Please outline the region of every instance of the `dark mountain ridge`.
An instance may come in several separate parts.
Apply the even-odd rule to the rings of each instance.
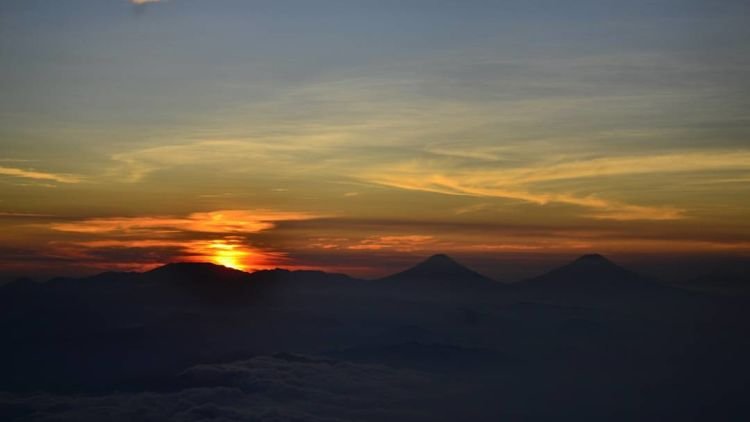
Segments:
[[[280,393],[307,403],[320,399],[319,389],[297,392],[296,374],[301,381],[315,377],[345,393],[337,400],[349,404],[351,377],[338,371],[349,369],[390,389],[409,379],[425,379],[440,392],[435,401],[409,404],[430,409],[444,404],[457,412],[444,420],[463,418],[467,411],[495,406],[484,421],[538,414],[525,420],[549,420],[562,415],[576,415],[581,420],[612,420],[612,414],[625,415],[624,420],[649,420],[638,413],[671,414],[675,403],[688,403],[683,421],[706,405],[725,404],[728,392],[743,392],[729,404],[744,405],[747,366],[747,310],[744,302],[730,308],[725,301],[695,300],[624,269],[597,255],[583,257],[532,281],[509,286],[495,282],[443,255],[437,255],[407,270],[379,280],[368,281],[317,271],[266,270],[248,273],[210,264],[180,263],[166,265],[144,273],[106,273],[82,279],[56,279],[48,283],[20,282],[0,289],[0,419],[4,399],[39,407],[39,413],[20,420],[45,420],[69,408],[32,393],[47,390],[78,404],[78,397],[110,395],[125,391],[148,392],[151,409],[161,409],[170,396],[180,398],[174,413],[154,420],[174,419],[194,407],[197,421],[212,418],[228,403],[249,400],[250,405],[269,403],[279,407]],[[181,398],[204,393],[180,382],[186,373],[205,376],[203,387],[217,388],[219,402],[214,406]],[[268,371],[281,364],[278,387],[268,384]],[[377,378],[384,367],[399,371],[396,377]],[[90,402],[101,420],[102,401]],[[129,407],[134,395],[126,394],[120,402]],[[235,413],[228,419],[247,420],[246,414]],[[128,409],[129,420],[143,415]],[[373,389],[357,390],[369,398]]]
[[[406,298],[412,298],[418,300],[465,300],[482,296],[492,295],[504,289],[504,284],[496,282],[465,266],[445,254],[436,254],[408,269],[374,281],[374,284],[378,286],[379,293],[383,293],[397,299]]]
[[[444,254],[436,254],[408,269],[403,271],[380,279],[382,281],[416,281],[420,280],[425,281],[442,282],[483,283],[495,283],[494,281],[461,264],[449,256]]]
[[[656,316],[662,313],[669,312],[676,314],[685,313],[687,309],[704,306],[708,299],[701,294],[665,284],[617,265],[602,255],[590,253],[547,273],[515,284],[513,288],[517,298],[529,301],[563,305],[616,310],[620,312],[634,312]]]
[[[569,263],[542,275],[527,280],[523,282],[526,286],[539,286],[561,288],[588,288],[597,290],[619,288],[635,288],[647,286],[656,286],[661,285],[656,282],[620,266],[599,254],[589,254],[580,257]]]
[[[450,294],[509,290],[514,291],[563,293],[567,295],[586,294],[615,294],[619,292],[651,292],[679,289],[662,284],[617,265],[600,254],[585,255],[548,273],[511,285],[497,282],[463,265],[445,254],[437,254],[401,272],[368,282],[342,274],[305,270],[294,271],[283,269],[261,270],[250,273],[210,263],[170,263],[142,273],[130,272],[108,272],[85,278],[56,278],[44,283],[16,282],[0,287],[1,293],[34,294],[47,291],[71,291],[90,292],[104,290],[126,290],[137,285],[144,293],[155,295],[184,294],[183,290],[215,299],[225,295],[238,299],[261,289],[335,293],[336,288],[345,291],[395,291],[411,295]]]

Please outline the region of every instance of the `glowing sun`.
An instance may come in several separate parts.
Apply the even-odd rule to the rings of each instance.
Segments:
[[[213,242],[208,246],[211,251],[211,260],[216,264],[243,271],[247,270],[246,260],[252,254],[248,251],[242,250],[240,246],[223,240],[218,240]]]

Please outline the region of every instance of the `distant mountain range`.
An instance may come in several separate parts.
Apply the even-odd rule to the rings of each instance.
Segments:
[[[44,283],[17,281],[0,288],[0,420],[100,420],[113,405],[122,406],[128,417],[113,420],[204,420],[224,417],[228,420],[322,420],[297,415],[284,419],[274,412],[296,406],[342,404],[346,417],[325,420],[384,420],[383,415],[361,419],[352,397],[369,400],[375,392],[391,391],[398,402],[410,394],[431,391],[437,395],[432,401],[410,401],[407,410],[424,409],[430,417],[404,420],[550,420],[571,414],[570,420],[641,420],[655,420],[644,416],[672,414],[677,402],[682,410],[670,420],[687,420],[708,408],[710,416],[745,409],[750,347],[745,338],[750,322],[745,301],[666,286],[621,267],[600,255],[587,255],[540,276],[513,284],[498,283],[443,254],[433,256],[406,270],[381,279],[365,280],[317,271],[266,270],[248,273],[208,263],[173,263],[142,273],[109,272],[86,278],[56,278]],[[221,413],[229,403],[239,403],[268,415],[259,419],[240,413]],[[174,411],[162,417],[143,417],[173,401]],[[90,417],[56,417],[82,405]],[[312,378],[321,382],[302,392],[298,387]],[[379,413],[390,404],[375,402]],[[151,403],[144,407],[132,404],[141,399]],[[418,380],[420,386],[397,390]],[[325,388],[341,392],[332,397]],[[115,401],[107,405],[100,397]]]
[[[599,292],[648,288],[653,288],[661,285],[656,282],[620,266],[612,262],[600,254],[590,254],[582,256],[570,263],[544,274],[522,282],[526,287],[573,290],[587,290]]]
[[[600,254],[584,255],[547,273],[515,283],[499,283],[471,269],[445,254],[436,254],[403,271],[375,280],[358,279],[342,274],[336,274],[319,271],[291,271],[283,269],[263,270],[250,273],[210,263],[170,263],[143,273],[133,272],[107,272],[83,278],[58,277],[42,283],[21,279],[0,285],[0,292],[7,296],[10,292],[29,292],[50,289],[99,289],[101,284],[126,288],[138,285],[141,290],[156,290],[159,285],[166,294],[167,287],[180,285],[197,293],[216,296],[220,291],[233,292],[254,290],[246,284],[261,284],[267,289],[307,292],[333,293],[337,290],[367,290],[399,292],[403,294],[422,294],[427,295],[480,293],[490,291],[516,291],[598,295],[619,292],[655,291],[675,288],[722,294],[750,294],[750,280],[748,268],[722,268],[686,281],[664,284],[621,267]],[[209,286],[203,285],[208,279],[212,282]]]
[[[108,306],[112,308],[127,308],[133,305],[194,307],[240,305],[249,304],[296,303],[300,306],[309,306],[313,301],[337,306],[341,303],[366,303],[373,300],[388,302],[415,301],[485,303],[533,302],[600,307],[604,306],[629,307],[637,300],[643,309],[660,309],[665,302],[676,300],[683,302],[696,294],[688,290],[662,284],[628,270],[597,254],[586,255],[538,277],[511,284],[497,282],[461,264],[447,255],[438,253],[408,269],[384,278],[373,280],[356,279],[343,274],[334,274],[318,271],[265,270],[249,273],[209,263],[173,263],[142,273],[125,273],[109,272],[86,278],[57,278],[45,283],[19,281],[0,287],[0,304],[9,309],[36,307],[43,311],[64,307]]]
[[[283,269],[265,270],[249,273],[209,263],[174,263],[165,265],[144,273],[128,272],[108,272],[86,278],[56,278],[41,284],[28,281],[17,281],[0,287],[0,291],[36,291],[44,286],[51,289],[96,288],[104,285],[122,287],[135,286],[145,290],[180,286],[206,294],[212,293],[250,291],[257,287],[284,289],[321,290],[357,288],[378,289],[394,289],[405,292],[447,291],[452,293],[473,291],[503,291],[512,286],[512,290],[586,292],[603,293],[644,289],[663,289],[667,287],[615,264],[599,254],[585,255],[563,266],[542,275],[511,285],[497,282],[463,265],[444,253],[432,256],[410,268],[392,275],[374,280],[356,279],[343,274],[335,274],[318,271],[291,271]]]

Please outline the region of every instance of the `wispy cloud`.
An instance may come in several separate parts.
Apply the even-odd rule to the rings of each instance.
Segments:
[[[0,212],[0,218],[23,218],[34,219],[41,218],[39,219],[48,218],[54,218],[55,216],[51,214],[36,213],[14,212]]]
[[[479,212],[485,210],[489,208],[490,204],[484,203],[477,204],[473,204],[460,207],[453,212],[457,215],[461,215],[474,213]]]
[[[176,231],[203,233],[223,233],[227,234],[244,233],[255,233],[273,228],[276,222],[283,221],[290,221],[307,220],[320,217],[314,214],[299,212],[289,212],[266,210],[225,210],[219,211],[193,213],[185,217],[152,216],[112,218],[96,218],[74,222],[52,223],[51,228],[60,231],[84,233],[117,233],[124,234],[144,232],[159,233],[170,233]]]
[[[51,181],[59,183],[72,184],[81,182],[82,178],[78,176],[67,174],[61,174],[39,171],[31,169],[23,169],[0,166],[0,175],[42,181]]]
[[[560,204],[573,206],[565,213],[601,220],[678,220],[691,216],[691,205],[699,206],[701,197],[679,198],[682,192],[668,188],[682,183],[685,174],[715,178],[717,172],[750,170],[750,152],[742,149],[730,150],[707,148],[684,151],[673,140],[682,132],[636,123],[638,104],[647,103],[667,109],[674,97],[645,90],[633,95],[617,90],[606,95],[583,95],[519,98],[497,101],[459,101],[453,96],[424,97],[404,88],[419,85],[421,81],[405,79],[402,74],[382,79],[349,77],[285,90],[268,105],[243,110],[243,116],[263,116],[249,125],[258,136],[228,140],[205,140],[122,152],[112,155],[116,165],[111,174],[127,182],[151,182],[150,178],[186,169],[232,180],[259,175],[254,181],[283,175],[293,189],[311,181],[353,180],[400,189],[485,198],[504,198],[537,205]],[[659,188],[675,195],[633,197],[632,185],[625,191],[619,181],[641,177],[634,185],[648,193],[654,187],[643,181],[646,175],[668,175],[670,181]],[[581,68],[608,66],[613,58],[606,57],[588,62],[575,61],[564,66],[572,77]],[[669,146],[656,148],[643,140],[664,136],[670,140]],[[476,210],[467,206],[454,208],[456,217]],[[279,115],[277,110],[296,110],[307,103],[306,111]],[[593,122],[608,121],[603,127]],[[666,62],[667,68],[681,68]],[[345,199],[352,194],[340,192]],[[580,122],[568,128],[571,121]]]
[[[144,5],[152,3],[166,2],[168,0],[129,0],[131,4],[138,5]]]
[[[38,160],[30,159],[8,158],[0,158],[0,162],[7,163],[25,163],[37,161]]]
[[[619,201],[603,199],[592,195],[586,196],[578,196],[566,193],[536,192],[525,190],[523,184],[499,184],[496,179],[488,179],[489,175],[458,175],[426,174],[410,172],[401,174],[397,171],[389,171],[370,176],[369,180],[386,186],[410,190],[429,192],[451,195],[500,198],[516,200],[542,205],[557,203],[572,205],[595,210],[590,215],[598,219],[625,220],[670,220],[683,218],[683,210],[669,206],[653,207],[625,204]]]
[[[711,151],[654,155],[598,158],[585,160],[573,160],[552,165],[539,166],[507,172],[505,179],[521,183],[530,183],[557,180],[588,178],[610,176],[686,172],[694,172],[714,170],[750,170],[750,151],[727,151],[723,152]]]
[[[144,14],[150,6],[159,3],[164,3],[169,0],[128,0],[133,7],[133,11],[136,16],[140,16]]]
[[[378,236],[365,239],[354,245],[346,247],[351,250],[367,250],[371,251],[388,250],[402,252],[410,252],[423,249],[428,245],[436,242],[435,238],[431,236],[421,235],[405,235],[401,236]]]
[[[584,159],[568,159],[564,161],[533,164],[512,168],[493,169],[486,166],[475,167],[449,160],[412,160],[371,169],[361,176],[366,180],[391,187],[452,195],[513,199],[541,205],[556,203],[566,204],[591,209],[587,214],[596,219],[625,220],[671,220],[684,218],[684,210],[669,205],[651,206],[632,204],[620,200],[604,198],[598,195],[583,195],[566,192],[563,188],[549,187],[549,182],[571,181],[593,190],[607,191],[607,183],[601,180],[606,177],[622,177],[651,174],[658,175],[673,173],[696,173],[710,171],[725,171],[750,170],[750,152],[743,151],[733,152],[681,153],[661,155]]]
[[[316,165],[314,160],[309,159],[324,152],[326,148],[326,141],[313,136],[302,139],[298,142],[272,138],[265,138],[261,140],[211,140],[155,147],[114,154],[111,159],[118,165],[110,171],[113,176],[118,177],[124,182],[136,183],[142,181],[154,172],[188,166],[212,169],[221,168],[224,175],[230,172],[246,172],[253,168],[265,169],[294,168],[300,171]],[[265,168],[261,163],[270,163]],[[253,167],[247,164],[253,162]]]

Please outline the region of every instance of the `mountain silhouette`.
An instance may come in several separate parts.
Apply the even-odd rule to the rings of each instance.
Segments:
[[[523,299],[529,301],[581,306],[606,307],[614,309],[626,309],[652,313],[676,311],[695,304],[698,298],[689,291],[675,287],[666,285],[622,267],[599,254],[588,254],[580,257],[569,263],[542,275],[518,283],[515,287]],[[631,303],[639,303],[639,308],[633,308]]]
[[[211,263],[195,262],[180,262],[167,264],[145,272],[107,272],[83,278],[55,278],[43,283],[35,283],[30,281],[9,283],[0,289],[0,300],[23,303],[33,302],[58,307],[67,303],[79,302],[88,303],[112,303],[114,307],[129,303],[198,306],[208,305],[240,305],[278,299],[278,295],[343,294],[358,289],[361,282],[346,275],[316,271],[292,271],[284,269],[262,270],[251,273]]]
[[[184,282],[191,281],[246,281],[250,274],[242,271],[223,266],[210,263],[192,263],[185,262],[181,263],[170,263],[141,274],[143,278],[153,281],[180,281]]]
[[[445,255],[437,255],[386,279],[368,281],[317,271],[264,270],[248,273],[206,263],[171,263],[143,273],[105,273],[81,279],[57,279],[43,283],[22,280],[0,287],[0,392],[0,420],[13,420],[3,406],[27,419],[52,418],[79,420],[77,406],[91,407],[91,421],[101,417],[101,406],[123,406],[127,413],[117,420],[132,420],[133,397],[143,397],[145,409],[167,409],[152,420],[165,420],[191,406],[201,410],[187,419],[205,419],[222,406],[242,402],[235,415],[254,417],[246,409],[267,401],[284,409],[290,396],[303,407],[320,399],[323,385],[342,392],[340,396],[325,395],[323,406],[329,407],[334,397],[348,407],[356,395],[401,398],[435,387],[434,402],[418,397],[408,408],[447,406],[454,412],[433,411],[416,420],[454,420],[477,408],[470,420],[497,420],[509,415],[530,416],[525,420],[550,420],[561,414],[580,416],[581,420],[613,419],[599,404],[613,405],[629,419],[643,419],[643,391],[657,391],[646,412],[669,415],[675,403],[694,404],[693,398],[707,397],[673,420],[684,420],[714,402],[727,409],[727,394],[738,394],[729,404],[744,407],[750,345],[745,340],[750,321],[745,301],[730,301],[711,295],[701,300],[690,300],[695,293],[665,288],[598,255],[585,256],[536,279],[513,287],[494,282]],[[339,420],[361,415],[359,408],[350,407]],[[310,379],[321,382],[306,389],[295,388]],[[378,397],[374,402],[379,410],[390,405]],[[425,386],[409,387],[410,380],[425,380]],[[385,419],[381,410],[370,420]],[[552,403],[540,409],[539,400]],[[744,420],[748,418],[720,418],[715,420]],[[352,383],[361,377],[367,384]]]
[[[503,289],[504,285],[494,281],[463,265],[445,254],[436,254],[404,271],[376,280],[379,290],[396,296],[419,300],[423,299],[444,301],[459,298],[473,298]]]
[[[588,254],[580,257],[569,263],[542,275],[523,282],[525,286],[541,287],[554,290],[564,289],[570,291],[574,291],[583,289],[591,291],[606,291],[611,290],[616,291],[658,285],[647,278],[620,266],[599,254]]]
[[[478,273],[459,263],[447,255],[443,254],[436,254],[421,262],[413,267],[382,279],[388,281],[416,281],[447,282],[460,282],[464,284],[494,282],[494,281]]]
[[[545,275],[541,276],[543,278],[561,280],[577,280],[595,278],[602,278],[610,280],[637,279],[641,277],[631,271],[619,266],[600,254],[590,254],[584,255],[565,265],[556,269]]]

